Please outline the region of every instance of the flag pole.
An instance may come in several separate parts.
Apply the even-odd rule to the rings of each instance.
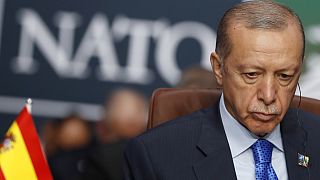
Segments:
[[[29,113],[30,115],[32,111],[32,99],[30,98],[29,97],[26,101],[26,107]]]

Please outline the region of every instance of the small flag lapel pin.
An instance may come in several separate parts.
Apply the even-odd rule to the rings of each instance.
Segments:
[[[299,153],[298,154],[298,165],[305,167],[308,167],[309,162],[310,158],[307,156],[303,155]]]

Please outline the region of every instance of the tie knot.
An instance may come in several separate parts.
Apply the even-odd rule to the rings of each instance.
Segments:
[[[251,147],[252,150],[254,155],[254,159],[256,164],[265,163],[269,163],[271,162],[271,158],[272,154],[273,144],[271,143],[267,140],[263,139],[260,139],[256,141]]]

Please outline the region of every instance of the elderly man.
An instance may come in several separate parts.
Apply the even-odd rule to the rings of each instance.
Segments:
[[[217,34],[216,51],[211,54],[211,62],[213,71],[219,85],[223,86],[223,93],[218,104],[214,105],[210,108],[197,111],[190,115],[182,117],[164,124],[134,139],[128,144],[125,154],[126,163],[125,170],[125,179],[148,180],[227,180],[231,179],[252,180],[320,179],[320,144],[317,139],[320,135],[320,118],[297,109],[289,109],[289,105],[293,97],[301,71],[304,54],[304,32],[299,18],[288,8],[275,2],[258,0],[238,4],[227,11],[220,22]]]

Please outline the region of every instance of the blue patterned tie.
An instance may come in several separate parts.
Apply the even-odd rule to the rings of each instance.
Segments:
[[[258,139],[251,147],[252,151],[253,151],[255,163],[255,168],[256,180],[278,180],[278,179],[274,170],[272,167],[271,160],[273,145],[273,144],[268,141],[264,139]]]

